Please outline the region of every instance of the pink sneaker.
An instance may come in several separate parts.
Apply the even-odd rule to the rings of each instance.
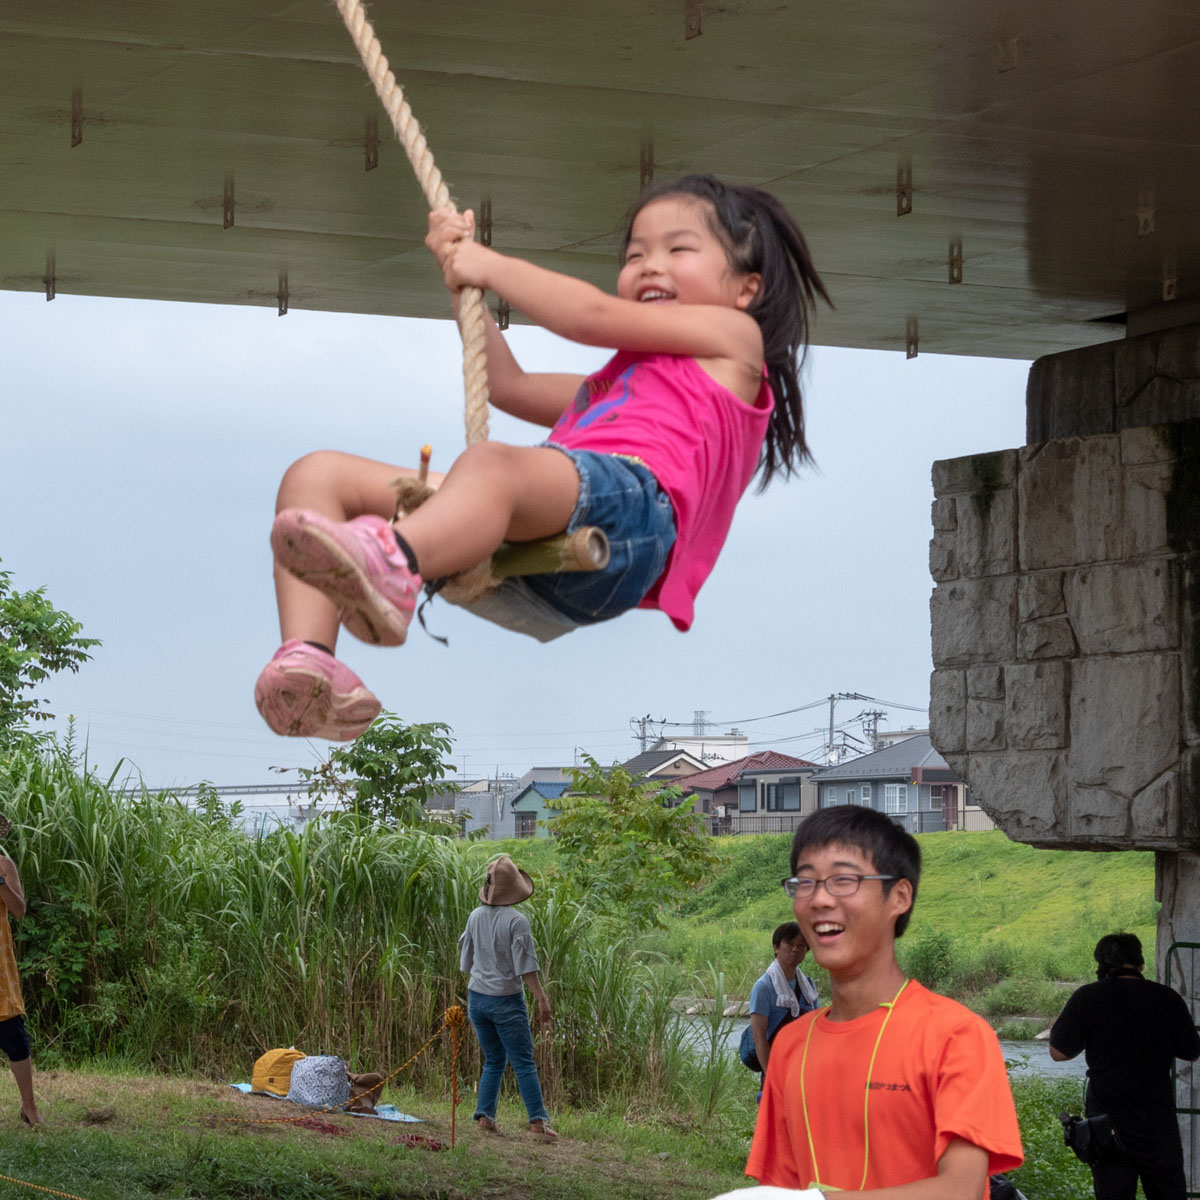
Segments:
[[[381,711],[381,705],[353,671],[323,650],[296,639],[290,639],[282,645],[261,673],[255,685],[255,701],[260,714],[275,733],[286,736],[315,737],[338,741],[351,741],[365,731]]]
[[[402,645],[423,583],[420,576],[412,572],[397,544],[389,521],[374,515],[364,515],[347,522],[337,522],[308,510],[288,509],[277,514],[270,539],[277,561],[295,577],[319,589],[338,606],[341,623],[356,637],[370,644]]]

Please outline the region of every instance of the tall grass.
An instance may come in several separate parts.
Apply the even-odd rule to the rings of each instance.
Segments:
[[[30,908],[16,932],[27,1003],[40,1058],[71,1062],[98,1056],[154,1067],[247,1077],[254,1058],[268,1047],[293,1044],[309,1053],[340,1053],[359,1069],[391,1070],[413,1054],[437,1027],[446,1008],[467,998],[456,947],[495,845],[455,841],[420,832],[385,829],[343,812],[305,825],[249,837],[214,796],[197,810],[168,794],[124,793],[60,752],[0,763],[0,806],[16,826],[5,849],[18,861]],[[625,931],[559,896],[551,879],[522,907],[531,920],[557,1022],[535,1042],[543,1085],[551,1103],[651,1094],[671,1100],[686,1093],[684,1079],[704,1070],[682,1039],[669,1001],[683,988],[674,969],[639,960]],[[445,1047],[436,1045],[413,1063],[416,1086],[449,1088]],[[467,1037],[461,1069],[467,1088],[478,1067],[475,1039]]]

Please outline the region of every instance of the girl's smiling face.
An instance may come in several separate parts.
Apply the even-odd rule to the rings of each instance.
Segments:
[[[759,275],[734,272],[725,248],[710,226],[711,211],[706,202],[687,196],[668,195],[649,202],[635,216],[617,286],[618,297],[636,302],[656,304],[706,304],[745,309],[753,298],[761,281]]]

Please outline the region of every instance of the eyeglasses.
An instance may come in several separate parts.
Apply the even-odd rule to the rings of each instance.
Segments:
[[[867,874],[854,874],[847,873],[832,875],[823,879],[805,876],[785,878],[781,881],[783,889],[789,898],[797,898],[810,899],[816,894],[817,888],[823,884],[830,896],[845,897],[858,893],[863,880],[875,880],[888,881],[898,879],[893,875]]]

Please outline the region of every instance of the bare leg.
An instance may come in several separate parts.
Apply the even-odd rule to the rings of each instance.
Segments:
[[[371,513],[390,518],[395,510],[396,497],[390,482],[398,476],[415,476],[418,472],[353,455],[331,451],[319,451],[303,457],[289,467],[280,484],[275,512],[288,508],[304,508],[341,521]],[[293,638],[318,642],[332,649],[336,646],[339,625],[335,606],[320,592],[276,565],[274,571],[282,640]],[[430,480],[436,483],[441,477],[431,473]]]
[[[32,1064],[31,1058],[27,1058],[21,1061],[10,1062],[10,1068],[17,1084],[21,1100],[21,1113],[30,1124],[36,1124],[43,1123],[34,1098]]]
[[[480,443],[467,449],[454,463],[435,496],[395,525],[415,552],[422,576],[427,579],[448,575],[487,559],[503,540],[526,541],[564,532],[579,495],[579,477],[572,460],[557,450],[541,447],[514,447],[499,443]]]

